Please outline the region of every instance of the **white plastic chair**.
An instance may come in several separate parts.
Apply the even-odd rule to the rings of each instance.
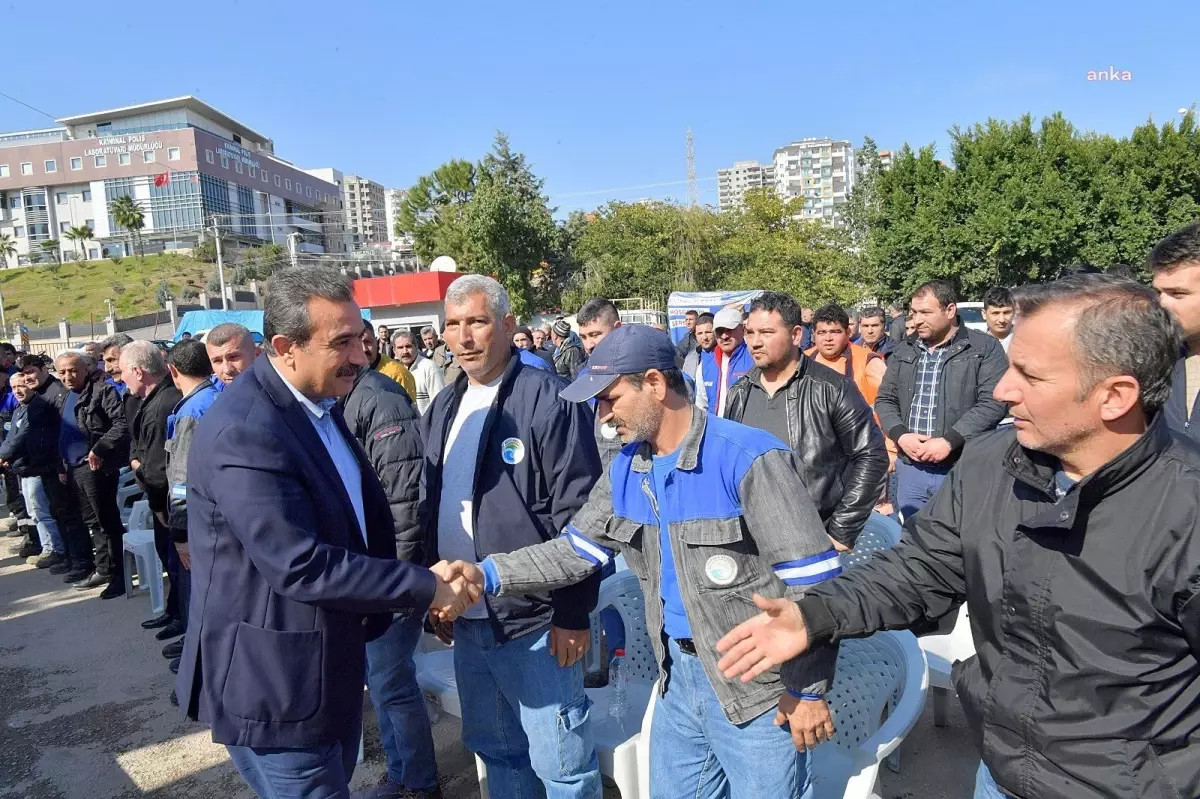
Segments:
[[[951,669],[955,662],[969,659],[975,655],[975,648],[971,630],[967,605],[963,603],[951,628],[945,632],[921,637],[918,642],[927,659],[935,726],[944,727],[947,723],[949,695],[954,691],[951,679]]]
[[[610,687],[586,689],[593,705],[589,713],[589,725],[599,760],[601,773],[614,781],[623,799],[644,799],[649,795],[639,792],[639,773],[638,744],[644,733],[647,738],[650,730],[641,723],[650,717],[645,711],[650,702],[659,671],[646,627],[640,584],[635,574],[627,570],[606,578],[601,584],[596,611],[592,614],[591,625],[598,625],[598,611],[611,606],[621,614],[625,630],[625,666],[628,678],[627,711],[620,724],[609,716]],[[452,649],[436,652],[418,653],[415,657],[418,684],[437,709],[462,719],[462,709],[455,679]],[[476,761],[481,799],[488,799],[486,766],[477,755]]]
[[[134,597],[133,576],[135,570],[138,577],[138,593],[149,592],[153,613],[161,613],[165,611],[163,569],[155,546],[152,516],[147,500],[141,500],[135,504],[130,513],[128,530],[122,538],[126,599]]]
[[[879,764],[896,749],[918,719],[923,707],[928,681],[925,657],[915,637],[907,631],[885,631],[863,639],[843,641],[840,646],[835,679],[827,697],[837,731],[833,739],[814,750],[811,762],[815,799],[876,799],[879,795],[878,776]]]
[[[144,499],[142,490],[131,472],[127,475],[123,472],[118,485],[117,502],[123,522],[128,526],[133,505]]]

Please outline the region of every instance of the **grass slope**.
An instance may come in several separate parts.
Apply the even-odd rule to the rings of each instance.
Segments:
[[[73,322],[87,322],[91,317],[101,321],[108,313],[105,299],[114,300],[118,318],[159,311],[155,296],[161,281],[166,281],[174,297],[181,302],[185,287],[197,292],[203,290],[215,266],[172,253],[163,253],[140,258],[123,258],[118,264],[108,260],[66,263],[58,267],[37,266],[0,270],[0,290],[8,323],[19,321],[30,327],[52,326],[64,317]]]

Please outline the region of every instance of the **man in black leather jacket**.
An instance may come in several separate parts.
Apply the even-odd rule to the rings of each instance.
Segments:
[[[430,721],[416,679],[413,655],[424,628],[424,615],[416,611],[395,616],[389,628],[381,637],[367,643],[368,685],[380,725],[381,743],[388,760],[388,783],[367,796],[437,796],[437,769]],[[419,491],[424,452],[416,406],[397,382],[369,368],[362,368],[350,393],[340,401],[347,427],[362,446],[387,494],[394,522],[397,558],[418,564],[424,563],[419,518]]]
[[[726,403],[726,418],[769,431],[788,444],[796,457],[796,465],[837,549],[850,550],[880,496],[888,468],[888,458],[882,434],[867,403],[851,381],[803,355],[798,348],[803,333],[799,305],[787,294],[766,291],[752,302],[746,325],[746,341],[756,366],[733,385]]]

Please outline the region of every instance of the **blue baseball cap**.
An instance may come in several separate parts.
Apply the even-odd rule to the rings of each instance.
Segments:
[[[583,402],[593,398],[623,375],[641,374],[651,369],[663,370],[676,368],[676,353],[668,334],[645,325],[629,324],[615,328],[595,347],[583,372],[566,388],[559,394],[562,399],[572,402]]]

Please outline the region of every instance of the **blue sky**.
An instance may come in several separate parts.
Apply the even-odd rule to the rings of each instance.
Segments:
[[[687,127],[693,128],[701,201],[716,204],[716,169],[741,159],[767,160],[776,147],[805,136],[874,137],[882,149],[935,142],[945,154],[949,126],[1061,110],[1080,128],[1123,135],[1150,116],[1161,123],[1200,99],[1196,54],[1200,3],[1106,2],[911,3],[714,2],[369,2],[359,0],[156,4],[0,2],[6,76],[1,89],[56,117],[192,93],[275,140],[278,154],[304,167],[333,166],[403,188],[450,157],[478,159],[501,128],[529,158],[561,213],[618,199],[685,197]],[[0,131],[48,126],[49,119],[0,97]],[[1086,72],[1111,67],[1133,73],[1128,83],[1087,82]]]

